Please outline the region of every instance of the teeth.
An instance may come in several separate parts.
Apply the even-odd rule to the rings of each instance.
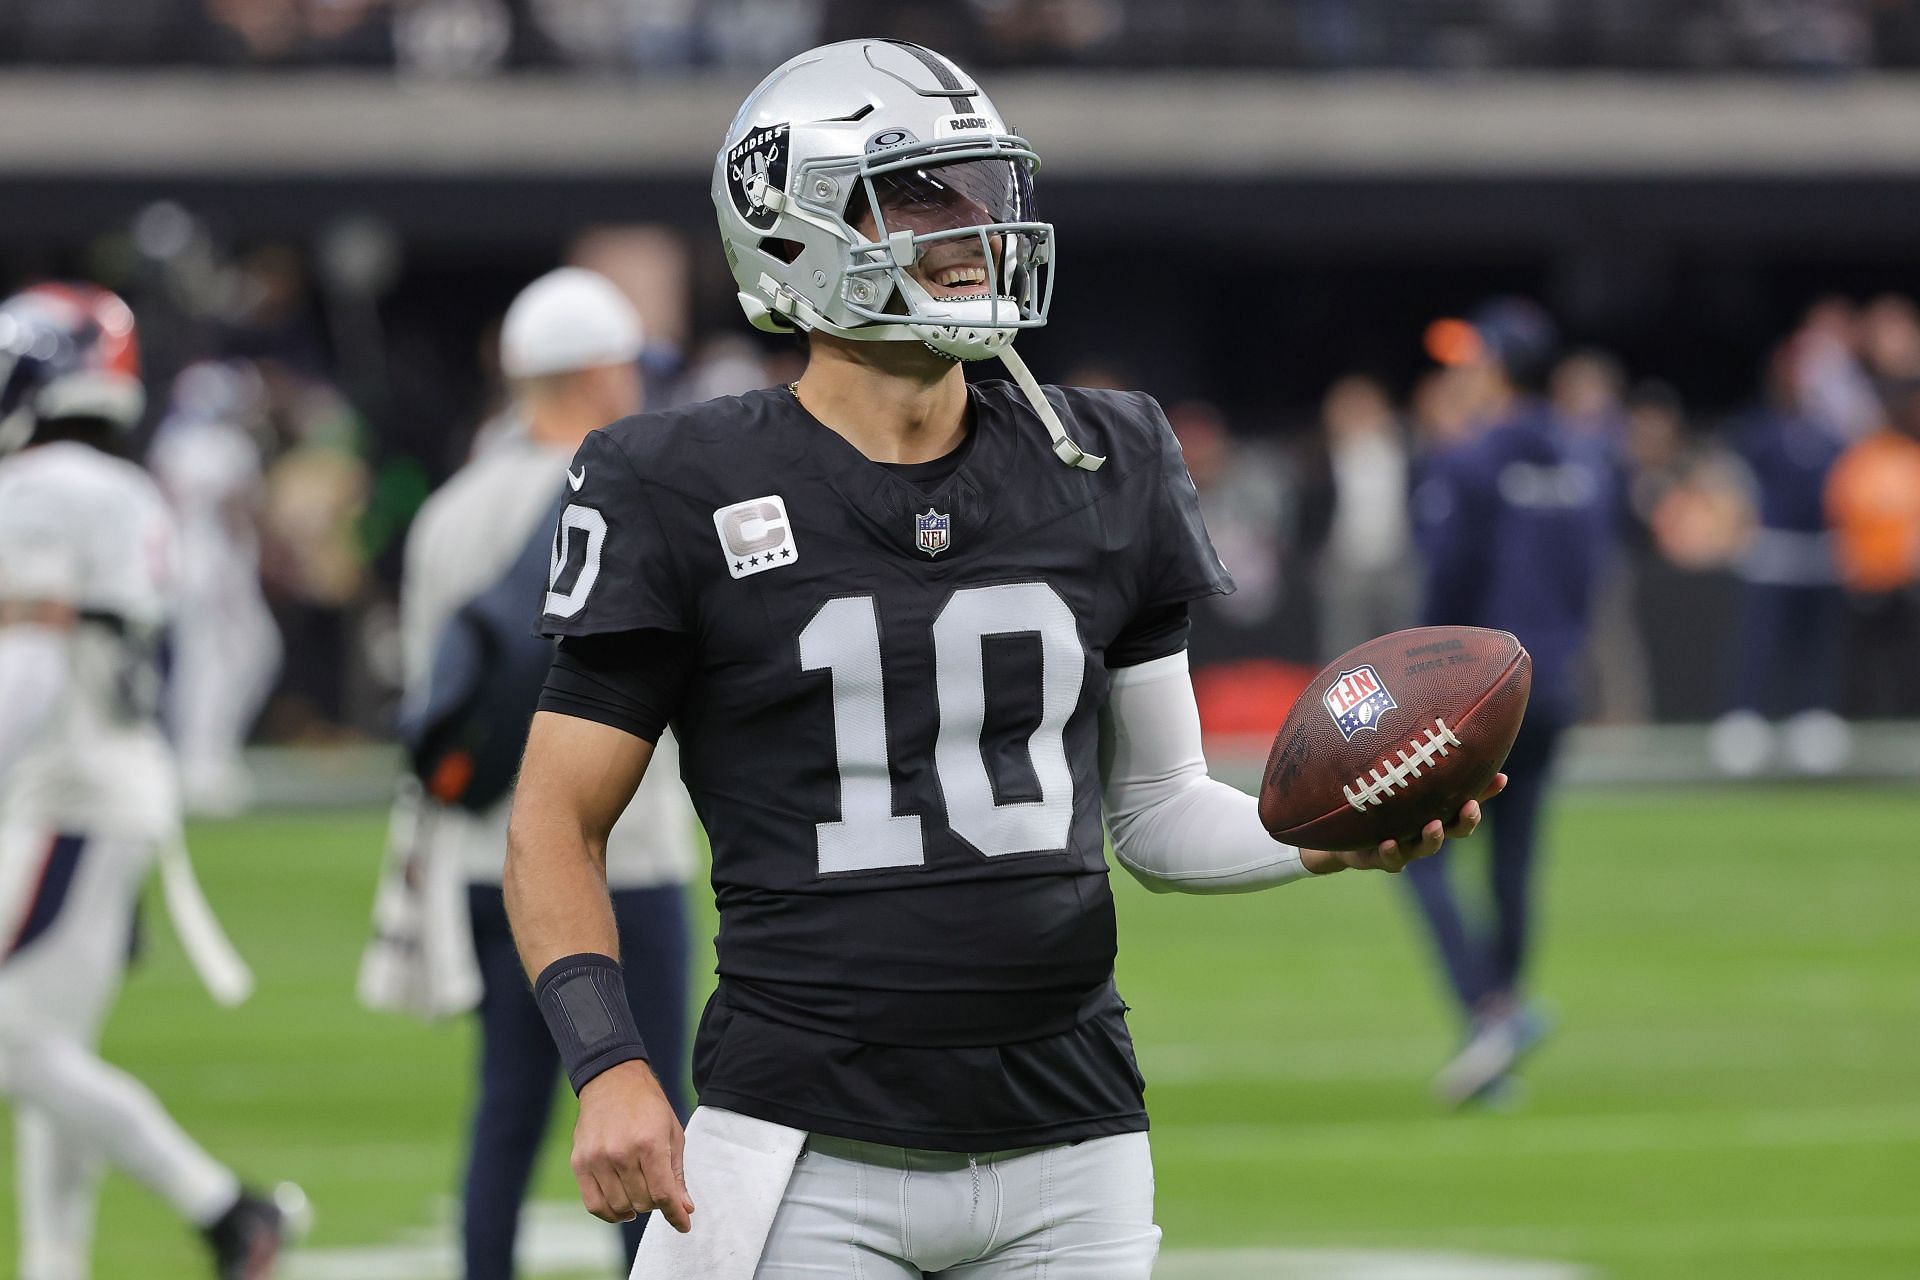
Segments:
[[[935,282],[942,286],[950,288],[964,285],[984,283],[987,276],[983,267],[962,266],[945,269],[935,274]]]

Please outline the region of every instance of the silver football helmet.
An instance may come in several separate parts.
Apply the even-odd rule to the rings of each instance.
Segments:
[[[827,45],[796,56],[766,77],[737,112],[716,158],[711,191],[727,256],[749,321],[765,331],[815,330],[856,341],[915,341],[952,360],[1003,359],[1046,424],[1061,459],[1092,470],[1102,461],[1072,445],[1034,378],[1010,346],[1019,331],[1045,324],[1052,291],[1054,229],[1035,217],[1032,178],[1040,159],[1027,141],[1008,130],[992,103],[957,65],[929,49],[897,40],[863,39]]]

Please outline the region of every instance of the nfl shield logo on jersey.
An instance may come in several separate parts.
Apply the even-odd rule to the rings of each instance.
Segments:
[[[930,556],[936,556],[950,546],[951,520],[949,515],[936,512],[930,507],[926,513],[915,516],[916,528],[916,546]]]
[[[1362,729],[1378,730],[1378,721],[1385,712],[1396,708],[1397,704],[1372,665],[1366,664],[1354,669],[1342,671],[1323,696],[1323,703],[1345,739],[1349,740]]]

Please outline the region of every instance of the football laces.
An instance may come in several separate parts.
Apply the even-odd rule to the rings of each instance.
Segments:
[[[1443,719],[1436,718],[1433,726],[1409,742],[1407,748],[1396,751],[1396,759],[1382,758],[1378,766],[1343,789],[1345,799],[1352,808],[1363,813],[1371,806],[1377,806],[1392,796],[1410,780],[1420,778],[1425,769],[1432,767],[1449,754],[1451,748],[1465,745]]]

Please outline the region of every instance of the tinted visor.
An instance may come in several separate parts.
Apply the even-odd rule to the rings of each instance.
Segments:
[[[956,230],[989,224],[1034,221],[1031,174],[1023,163],[1001,159],[980,159],[922,166],[892,171],[870,178],[884,233],[909,229],[917,235]]]

